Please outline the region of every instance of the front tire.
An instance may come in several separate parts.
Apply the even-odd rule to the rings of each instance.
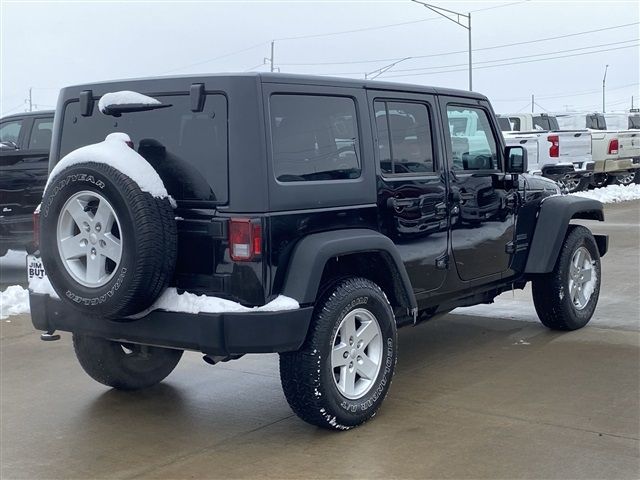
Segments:
[[[286,398],[293,411],[304,421],[317,426],[334,430],[344,430],[360,425],[375,415],[386,395],[394,372],[397,356],[397,330],[393,311],[385,295],[375,283],[363,278],[349,278],[340,281],[318,301],[307,340],[299,351],[280,354],[280,371],[282,387]]]
[[[582,328],[589,322],[595,310],[599,296],[601,273],[600,255],[594,237],[587,228],[580,226],[572,226],[566,237],[553,271],[535,278],[532,283],[532,291],[535,308],[541,322],[550,329],[567,331]]]
[[[87,374],[99,383],[121,390],[137,390],[154,386],[166,378],[176,367],[184,351],[179,350],[118,342],[92,336],[77,334],[73,334],[73,343],[76,356],[80,364]]]

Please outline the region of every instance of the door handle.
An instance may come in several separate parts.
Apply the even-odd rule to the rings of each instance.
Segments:
[[[448,212],[446,203],[442,202],[435,205],[435,209],[436,217],[439,218],[445,218]]]
[[[407,199],[392,197],[387,200],[387,206],[396,210],[397,210],[408,207],[414,205],[414,199]]]

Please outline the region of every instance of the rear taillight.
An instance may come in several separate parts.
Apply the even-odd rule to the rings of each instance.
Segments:
[[[559,136],[557,135],[549,135],[547,138],[551,145],[549,149],[549,156],[555,158],[559,157]]]
[[[614,139],[610,140],[608,148],[608,154],[618,154],[618,150],[619,146],[618,139]]]
[[[230,256],[233,261],[250,261],[262,254],[262,228],[259,220],[242,218],[240,219],[231,219],[229,225],[229,242]]]
[[[32,215],[33,229],[33,245],[36,250],[39,249],[40,233],[40,206],[38,206]]]

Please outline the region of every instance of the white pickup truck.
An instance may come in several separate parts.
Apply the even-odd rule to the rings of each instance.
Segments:
[[[562,183],[570,192],[581,190],[587,187],[591,181],[594,164],[591,153],[591,139],[590,132],[586,129],[571,131],[560,131],[555,117],[544,114],[511,114],[497,116],[507,145],[512,146],[522,146],[527,150],[530,173],[542,175]]]
[[[636,130],[622,129],[608,128],[605,116],[601,113],[564,113],[556,115],[559,126],[564,129],[586,128],[591,132],[592,148],[592,156],[595,164],[592,182],[594,186],[603,186],[608,183],[619,183],[625,185],[637,182],[640,178],[638,170],[640,166],[640,133]]]

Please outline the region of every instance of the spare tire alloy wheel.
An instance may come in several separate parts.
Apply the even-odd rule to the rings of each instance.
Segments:
[[[59,253],[67,272],[79,283],[87,287],[100,287],[106,285],[113,277],[118,269],[122,255],[122,237],[120,223],[113,208],[103,196],[95,192],[85,190],[72,195],[62,208],[59,214],[57,228],[57,241]]]
[[[87,162],[68,166],[50,180],[44,193],[41,211],[41,253],[44,266],[53,287],[62,299],[85,314],[114,319],[122,319],[149,308],[168,284],[173,275],[177,252],[177,234],[173,211],[168,198],[156,198],[140,189],[137,183],[117,169],[103,163]]]

